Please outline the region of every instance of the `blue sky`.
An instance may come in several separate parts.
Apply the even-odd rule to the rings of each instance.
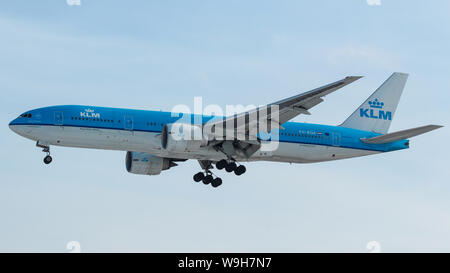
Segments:
[[[266,252],[367,252],[366,243],[377,240],[383,252],[450,251],[450,171],[448,167],[450,84],[448,69],[450,41],[450,3],[446,1],[381,1],[381,6],[369,6],[364,0],[340,1],[135,1],[81,0],[81,6],[70,6],[62,1],[3,1],[0,5],[0,59],[1,135],[5,157],[0,166],[0,251],[38,251],[67,252],[66,245],[69,241],[80,241],[82,251],[209,252]],[[297,121],[338,125],[394,71],[409,72],[410,76],[390,131],[428,124],[439,124],[447,127],[413,139],[409,150],[355,159],[315,164],[250,163],[244,176],[238,178],[230,174],[223,174],[224,185],[217,190],[192,182],[192,175],[200,169],[197,162],[186,162],[158,176],[138,176],[126,173],[123,152],[53,147],[54,162],[48,167],[42,164],[43,153],[30,141],[14,134],[7,126],[10,120],[28,109],[60,104],[76,104],[145,109],[169,109],[178,104],[193,105],[193,96],[202,96],[205,104],[266,104],[351,75],[364,75],[362,79],[327,97],[325,102],[314,108],[311,116],[301,116]]]

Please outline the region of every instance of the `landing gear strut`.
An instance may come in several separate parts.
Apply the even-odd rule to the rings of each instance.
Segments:
[[[43,158],[44,163],[48,165],[49,164],[52,162],[52,157],[50,155],[50,146],[42,144],[38,141],[36,144],[37,147],[43,148],[43,150],[41,150],[47,154],[44,158],[44,160]]]

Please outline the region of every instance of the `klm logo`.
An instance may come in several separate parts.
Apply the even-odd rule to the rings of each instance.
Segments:
[[[99,113],[95,113],[94,110],[90,109],[85,109],[85,112],[80,112],[80,117],[89,118],[100,118],[100,114]]]
[[[392,112],[388,111],[380,110],[384,107],[384,103],[379,101],[380,100],[376,99],[373,101],[368,101],[370,108],[360,108],[360,117],[363,117],[376,119],[391,120],[392,118]]]

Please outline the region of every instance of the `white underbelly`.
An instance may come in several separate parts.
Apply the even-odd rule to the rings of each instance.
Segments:
[[[27,132],[24,136],[35,140],[39,140],[49,144],[49,145],[97,149],[116,150],[142,152],[150,153],[158,156],[165,157],[185,159],[219,160],[227,157],[226,156],[210,147],[191,152],[169,152],[163,149],[161,143],[161,134],[157,132],[134,131],[84,127],[62,126],[35,126],[31,129],[23,127]]]
[[[378,153],[380,152],[375,151],[345,148],[334,146],[314,144],[279,142],[277,148],[272,151],[258,151],[251,157],[250,161],[259,160],[298,163],[309,163],[334,160],[369,155]]]
[[[161,136],[159,132],[150,132],[95,128],[64,126],[56,126],[36,125],[30,126],[24,125],[20,130],[20,134],[30,139],[44,141],[50,145],[98,149],[145,152],[164,157],[187,159],[212,160],[214,161],[226,158],[224,154],[215,150],[210,147],[200,149],[196,151],[184,152],[169,152],[163,149],[161,145]],[[266,149],[260,149],[249,158],[235,158],[239,161],[271,161],[301,163],[307,163],[341,159],[367,155],[378,153],[377,151],[344,148],[340,147],[324,145],[281,142],[265,145]]]

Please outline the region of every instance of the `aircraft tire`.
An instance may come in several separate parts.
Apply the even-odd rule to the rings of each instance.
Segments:
[[[232,162],[228,164],[227,165],[225,168],[226,171],[229,172],[233,172],[236,168],[237,166],[235,162]]]
[[[212,175],[206,175],[203,179],[203,183],[206,185],[211,183],[213,180],[213,179]]]
[[[193,180],[196,182],[198,182],[202,181],[205,176],[203,172],[200,172],[198,173],[193,176]]]
[[[216,164],[216,168],[219,170],[220,170],[224,169],[227,165],[227,161],[223,159],[223,160],[218,161]]]
[[[243,165],[241,165],[237,167],[234,171],[237,176],[239,176],[245,173],[246,171],[246,167]]]
[[[222,179],[218,177],[214,179],[211,183],[211,184],[214,188],[219,187],[222,183]]]
[[[52,162],[52,157],[50,155],[46,155],[48,156],[45,156],[43,162],[44,160],[44,163],[48,165],[49,164]]]

